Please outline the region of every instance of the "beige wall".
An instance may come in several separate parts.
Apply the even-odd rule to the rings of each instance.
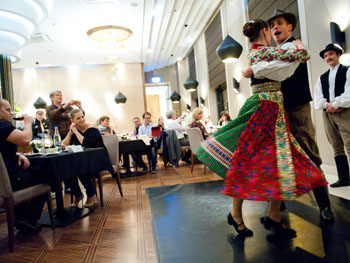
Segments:
[[[336,22],[340,25],[345,25],[343,27],[348,37],[350,30],[350,19],[349,15],[350,9],[350,0],[336,0],[332,1],[324,0],[298,0],[302,38],[309,48],[311,53],[311,59],[309,63],[310,75],[309,73],[312,92],[318,77],[328,69],[327,64],[323,61],[319,55],[319,52],[324,49],[327,44],[331,42],[331,38],[329,26],[329,22]],[[324,164],[334,164],[333,151],[325,135],[322,117],[322,112],[319,110],[315,110],[313,114],[316,130],[317,141],[322,159]],[[347,49],[348,54],[350,50],[350,38],[348,38]]]
[[[205,100],[203,108],[205,117],[207,115],[211,116],[212,122],[216,124],[218,120],[217,115],[217,107],[215,91],[214,89],[210,89],[209,79],[208,66],[207,51],[204,31],[194,45],[195,55],[196,72],[197,80],[199,83],[198,89],[198,93],[199,97],[201,97]]]
[[[143,65],[139,63],[132,63],[128,64],[118,64],[117,70],[111,70],[116,65],[99,65],[49,68],[39,68],[37,71],[39,76],[40,92],[35,76],[33,79],[33,69],[13,70],[13,78],[14,96],[16,103],[20,105],[23,111],[32,114],[36,113],[33,104],[39,95],[50,104],[49,95],[50,91],[58,89],[62,91],[64,103],[71,99],[81,100],[83,108],[86,113],[87,122],[94,122],[102,115],[107,115],[111,117],[111,122],[113,126],[118,125],[118,132],[133,130],[132,119],[135,115],[141,117],[145,109]],[[127,98],[126,104],[122,105],[118,105],[114,102],[114,98],[120,90]]]
[[[191,93],[186,90],[183,85],[184,81],[185,82],[189,75],[189,67],[187,58],[177,62],[178,75],[179,83],[180,83],[179,87],[180,91],[181,99],[180,105],[182,114],[188,113],[187,112],[187,104],[191,106]]]
[[[243,51],[238,61],[232,63],[226,64],[226,79],[229,102],[229,112],[232,118],[236,118],[240,109],[243,105],[245,101],[251,94],[250,83],[249,79],[242,78],[241,74],[241,70],[248,64],[247,56],[249,51],[249,47],[247,39],[242,33],[242,28],[246,21],[246,17],[244,5],[244,1],[239,0],[235,0],[229,1],[225,0],[222,5],[221,8],[223,31],[223,37],[225,38],[228,33],[233,38],[242,45]],[[240,83],[240,93],[236,92],[233,87],[233,77]]]

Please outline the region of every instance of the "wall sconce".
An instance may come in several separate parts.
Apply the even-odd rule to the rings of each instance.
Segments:
[[[240,85],[238,81],[234,78],[233,79],[233,87],[235,91],[237,91],[238,94],[240,91]]]
[[[200,103],[204,105],[205,101],[205,98],[204,100],[201,96],[200,99]]]
[[[188,103],[187,105],[187,110],[190,111],[191,111],[191,107]]]
[[[125,103],[127,99],[120,91],[115,97],[114,99],[117,104],[125,104]]]
[[[235,61],[237,61],[241,54],[243,49],[241,45],[231,37],[228,34],[221,44],[217,47],[216,52],[217,56],[225,63],[231,63]]]
[[[196,91],[199,84],[197,80],[193,79],[190,75],[185,82],[183,83],[185,84],[183,84],[186,90],[191,92]]]
[[[335,43],[342,47],[345,52],[345,46],[346,48],[345,41],[345,32],[342,32],[339,26],[339,25],[334,22],[330,22],[330,27],[331,37],[332,43]]]
[[[170,97],[170,100],[174,103],[179,103],[181,99],[181,95],[179,94],[175,91],[174,91]]]

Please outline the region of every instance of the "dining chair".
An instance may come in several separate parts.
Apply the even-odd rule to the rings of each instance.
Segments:
[[[104,144],[108,152],[110,160],[111,161],[114,172],[112,176],[116,179],[119,190],[121,196],[123,196],[123,194],[120,180],[119,153],[119,145],[118,136],[116,135],[104,135],[102,136]],[[110,172],[108,171],[101,171],[97,176],[98,183],[99,187],[100,199],[101,207],[103,207],[103,190],[101,177],[105,175],[110,174]]]
[[[192,174],[195,160],[196,159],[198,158],[193,154],[200,144],[204,139],[201,130],[197,127],[193,128],[188,128],[187,131],[190,145],[191,151],[191,172]],[[206,173],[206,167],[204,164],[204,176]]]
[[[8,235],[9,251],[13,253],[14,247],[14,206],[30,200],[39,196],[43,195],[47,195],[47,204],[49,212],[52,228],[54,231],[55,227],[52,205],[51,196],[51,189],[49,185],[45,184],[39,184],[23,189],[16,191],[12,191],[12,189],[7,169],[3,160],[1,153],[0,154],[0,207],[6,210],[7,223],[8,229]]]

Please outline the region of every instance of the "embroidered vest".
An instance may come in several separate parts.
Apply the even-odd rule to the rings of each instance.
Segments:
[[[340,96],[344,91],[344,87],[346,80],[346,74],[349,67],[344,65],[340,64],[336,74],[335,83],[334,88],[335,86],[335,97]],[[329,92],[329,75],[330,71],[329,69],[326,73],[322,74],[320,78],[321,82],[322,90],[324,98],[326,98],[328,103],[329,101],[330,103]]]
[[[303,105],[313,100],[310,93],[308,76],[307,67],[307,63],[300,63],[293,75],[289,78],[283,81],[281,85],[281,90],[283,94],[284,104],[285,108],[292,108]],[[285,42],[292,42],[296,38],[292,37]]]

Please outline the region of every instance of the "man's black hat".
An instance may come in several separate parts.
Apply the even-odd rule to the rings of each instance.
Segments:
[[[343,54],[343,49],[337,44],[335,44],[331,43],[326,46],[324,50],[322,50],[319,54],[323,60],[324,58],[324,53],[327,51],[333,50],[334,51],[338,54],[338,53]]]
[[[292,24],[292,31],[294,30],[297,23],[297,19],[295,15],[291,13],[285,12],[281,10],[277,9],[275,9],[273,14],[272,17],[267,20],[268,24],[271,25],[271,23],[274,19],[278,17],[282,17],[290,24]]]

